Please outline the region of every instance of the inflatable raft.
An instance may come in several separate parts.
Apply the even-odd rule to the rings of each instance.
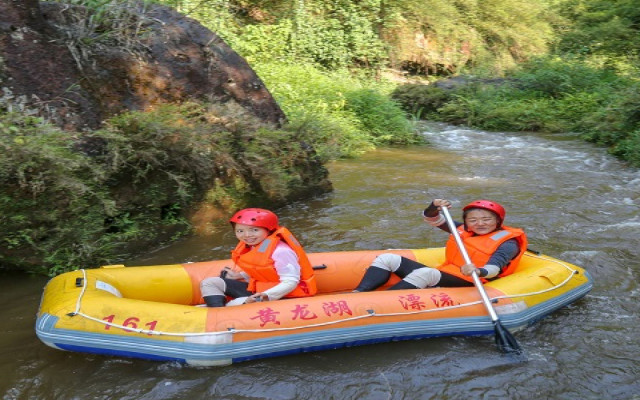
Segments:
[[[312,253],[309,257],[316,270],[319,293],[314,297],[282,300],[219,308],[203,307],[199,284],[206,277],[218,275],[223,267],[232,264],[230,260],[141,267],[114,265],[65,273],[50,280],[44,290],[36,322],[36,335],[47,345],[62,350],[158,360],[172,360],[200,366],[226,365],[246,360],[383,342],[451,335],[490,335],[494,333],[493,324],[475,287],[463,288],[436,288],[384,291],[385,287],[397,282],[395,277],[377,292],[351,293],[377,254],[392,252],[432,266],[440,265],[444,257],[444,248],[413,250],[394,250]],[[504,327],[516,331],[585,296],[592,289],[592,281],[588,273],[580,267],[543,255],[526,252],[515,274],[486,284],[485,288]]]

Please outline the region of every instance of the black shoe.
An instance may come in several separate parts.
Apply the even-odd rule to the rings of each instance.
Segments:
[[[209,295],[211,296],[207,296],[203,297],[208,308],[209,307],[224,307],[226,302],[226,296],[222,295]]]

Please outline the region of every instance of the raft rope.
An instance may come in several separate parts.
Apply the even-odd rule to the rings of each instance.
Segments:
[[[85,293],[87,286],[87,281],[86,270],[82,268],[83,278],[83,287],[76,302],[76,308],[74,312],[67,315],[72,316],[78,315],[90,320],[112,327],[122,329],[126,331],[159,336],[167,336],[190,337],[223,335],[241,333],[258,333],[287,331],[312,328],[337,324],[366,318],[396,316],[430,313],[443,311],[471,306],[484,303],[481,300],[457,305],[441,307],[436,309],[419,310],[407,312],[378,314],[370,309],[368,314],[315,324],[309,324],[304,326],[260,329],[239,329],[231,328],[227,331],[207,332],[168,332],[137,328],[122,325],[96,318],[81,312],[81,300]],[[557,289],[567,284],[578,271],[559,260],[531,254],[527,253],[527,256],[548,261],[554,262],[566,268],[570,273],[564,281],[548,289],[522,294],[506,295],[489,298],[492,302],[499,299],[514,298],[532,296],[546,293]]]

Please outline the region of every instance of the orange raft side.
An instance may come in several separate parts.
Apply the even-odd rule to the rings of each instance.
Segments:
[[[244,341],[290,334],[291,332],[281,329],[294,328],[300,333],[322,329],[318,325],[339,323],[336,328],[365,326],[371,323],[368,319],[373,311],[377,314],[376,323],[389,323],[401,321],[416,321],[446,318],[472,317],[485,314],[484,308],[479,302],[477,291],[466,288],[449,288],[445,291],[439,289],[426,291],[383,291],[400,279],[395,275],[377,292],[352,294],[352,290],[357,286],[365,271],[378,254],[392,253],[426,263],[427,258],[433,263],[433,254],[409,250],[378,250],[332,253],[311,253],[309,258],[315,268],[319,292],[317,296],[300,299],[283,299],[275,302],[249,304],[244,306],[209,309],[206,325],[207,332],[217,332],[229,330],[265,330],[261,332],[236,333],[234,341]],[[230,260],[184,264],[192,281],[195,303],[202,302],[199,285],[202,279],[211,276],[218,276],[223,267],[231,264]],[[490,296],[503,294],[496,290],[488,288]],[[456,305],[473,303],[467,307],[456,308]],[[510,303],[510,300],[502,300],[502,304]],[[424,314],[429,309],[435,312]],[[413,314],[411,310],[423,312]],[[421,255],[427,257],[421,261]]]
[[[313,253],[308,254],[315,271],[318,288],[318,294],[326,294],[353,290],[360,281],[365,271],[379,254],[388,253],[397,254],[413,260],[417,260],[415,251],[407,250],[363,250],[365,251],[343,252]],[[224,267],[234,265],[231,259],[183,264],[191,280],[193,292],[193,304],[202,304],[203,302],[200,290],[200,282],[208,277],[219,276],[221,271]],[[389,281],[382,289],[394,284],[400,279],[394,274]]]

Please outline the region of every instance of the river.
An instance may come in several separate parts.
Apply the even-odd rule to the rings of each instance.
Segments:
[[[2,300],[0,340],[0,393],[3,399],[231,399],[293,399],[627,399],[640,400],[639,276],[640,272],[640,171],[626,167],[600,149],[568,135],[548,135],[521,133],[492,133],[437,124],[425,124],[424,133],[432,145],[376,150],[358,159],[334,162],[328,167],[336,191],[277,210],[283,224],[293,231],[309,251],[430,247],[443,245],[447,235],[423,223],[419,213],[433,198],[444,197],[454,201],[453,215],[459,219],[461,206],[477,198],[488,198],[502,203],[507,210],[507,224],[526,228],[531,248],[586,268],[594,279],[594,290],[583,299],[514,334],[527,355],[527,362],[517,362],[497,351],[492,337],[442,338],[373,345],[248,362],[220,368],[198,368],[185,365],[64,352],[45,347],[34,334],[34,320],[45,278],[5,273],[0,276],[0,296]],[[229,229],[212,236],[190,238],[124,263],[129,266],[226,258],[236,241]]]

